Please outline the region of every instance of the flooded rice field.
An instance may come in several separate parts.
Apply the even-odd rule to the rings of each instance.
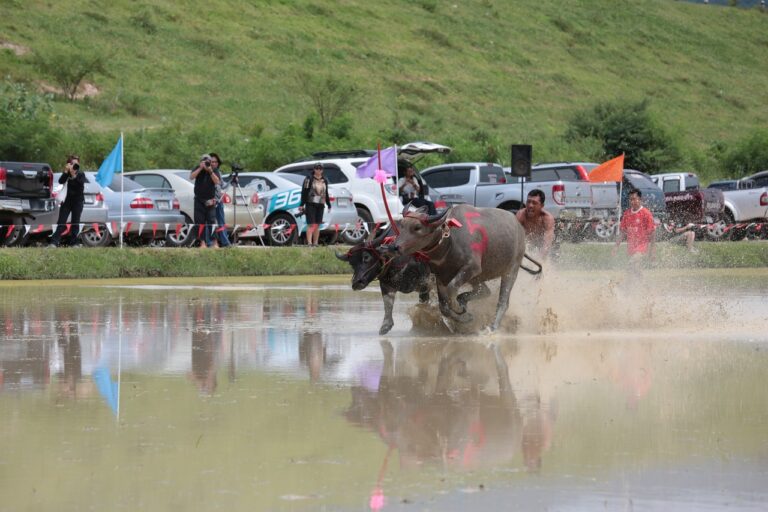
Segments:
[[[522,275],[512,293],[512,306],[500,333],[453,335],[430,309],[417,305],[417,295],[396,297],[394,329],[386,336],[377,335],[384,311],[377,288],[353,293],[346,278],[193,280],[2,283],[0,291],[0,510],[91,510],[569,510],[765,510],[768,499],[768,275],[765,269],[648,273],[643,282],[627,282],[622,275],[572,272],[552,273],[539,281]],[[482,319],[484,304],[472,311]]]

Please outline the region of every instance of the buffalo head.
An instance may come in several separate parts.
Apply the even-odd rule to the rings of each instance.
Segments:
[[[414,211],[409,211],[405,212],[402,219],[398,222],[400,232],[395,243],[395,249],[404,255],[409,255],[435,245],[439,241],[443,231],[443,225],[447,217],[448,210],[441,214],[431,216],[427,215],[425,206]]]
[[[353,270],[352,285],[353,290],[359,291],[367,287],[380,273],[384,265],[385,261],[381,247],[383,242],[388,240],[389,230],[373,240],[372,234],[366,242],[356,244],[344,254],[336,253],[336,257],[341,260],[349,263]]]

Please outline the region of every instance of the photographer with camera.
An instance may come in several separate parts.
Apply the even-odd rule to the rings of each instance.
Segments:
[[[220,168],[222,162],[218,154],[212,152],[210,155],[214,173],[220,181],[216,186],[216,198],[217,202],[215,210],[215,215],[216,223],[220,229],[214,238],[214,245],[218,242],[218,247],[230,247],[231,243],[228,236],[227,230],[223,229],[226,225],[223,200],[224,193],[223,186],[223,180]]]
[[[62,185],[66,184],[67,190],[66,198],[60,206],[56,230],[52,237],[49,247],[58,247],[60,243],[61,237],[66,228],[67,219],[71,216],[70,244],[74,247],[79,247],[82,245],[77,241],[80,228],[80,220],[84,205],[84,188],[87,181],[84,173],[80,170],[79,157],[75,155],[68,156],[67,162],[61,176],[58,181]]]
[[[308,246],[315,247],[318,245],[320,232],[319,227],[322,221],[326,204],[330,212],[331,206],[328,183],[323,174],[323,167],[321,163],[315,163],[312,174],[305,179],[302,186],[300,213],[306,214],[307,232],[306,236]]]
[[[211,235],[211,231],[212,227],[216,222],[215,212],[217,203],[216,198],[216,187],[221,181],[214,171],[211,155],[207,154],[202,155],[198,166],[191,172],[190,179],[194,181],[194,222],[197,228],[197,237],[201,248],[212,247],[213,243]],[[203,226],[202,230],[199,226]]]

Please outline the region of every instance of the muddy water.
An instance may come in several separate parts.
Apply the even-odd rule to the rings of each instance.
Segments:
[[[492,335],[454,335],[413,297],[397,297],[394,329],[386,338],[377,335],[383,309],[377,291],[351,292],[343,279],[276,281],[217,281],[82,282],[0,286],[0,510],[364,510],[765,510],[768,488],[768,271],[651,272],[641,283],[593,273],[551,273],[540,281],[521,277],[503,332]],[[473,309],[478,322],[487,312],[487,303]]]

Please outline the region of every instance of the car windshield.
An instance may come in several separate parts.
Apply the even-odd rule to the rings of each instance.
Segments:
[[[134,181],[128,178],[124,178],[115,174],[112,181],[108,187],[111,190],[115,192],[135,190],[145,188]],[[122,180],[122,186],[120,185]]]
[[[655,187],[652,181],[648,178],[640,174],[630,173],[625,173],[625,175],[630,184],[639,189],[647,189]]]

